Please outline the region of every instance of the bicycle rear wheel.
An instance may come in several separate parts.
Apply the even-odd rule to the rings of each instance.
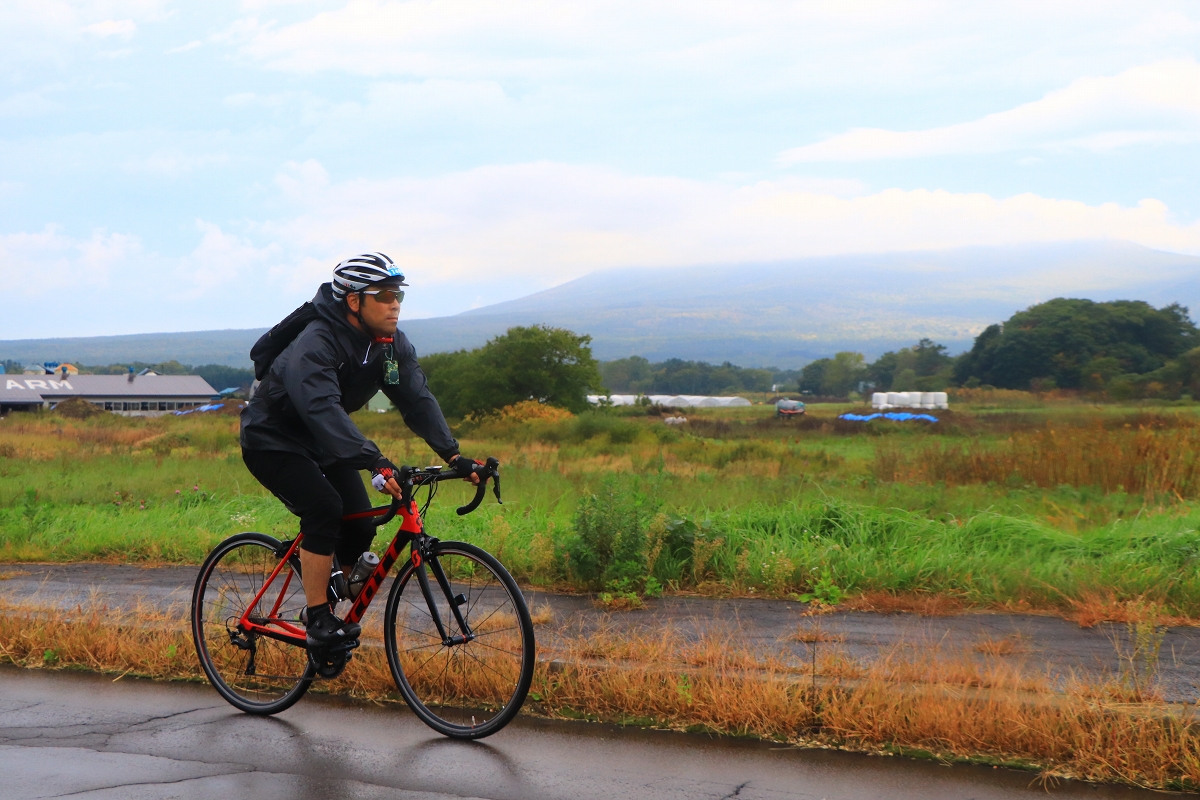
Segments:
[[[278,540],[260,533],[242,533],[225,540],[212,551],[202,566],[195,585],[192,602],[192,628],[196,650],[207,678],[224,699],[242,711],[262,715],[273,714],[292,706],[308,690],[315,674],[305,648],[256,633],[239,630],[238,622],[279,563]],[[286,621],[303,630],[298,613],[306,607],[298,558],[292,556],[250,614],[264,625],[268,617]]]
[[[532,682],[535,660],[535,643],[532,623],[524,598],[512,577],[494,557],[479,548],[461,542],[439,542],[433,557],[440,563],[451,586],[451,597],[462,597],[458,607],[475,637],[463,643],[447,644],[439,634],[417,578],[417,569],[410,560],[396,579],[389,596],[384,619],[385,647],[392,675],[404,699],[422,721],[445,736],[472,740],[493,734],[505,726],[519,712]],[[445,594],[431,573],[428,580],[435,606],[449,636],[461,634]]]

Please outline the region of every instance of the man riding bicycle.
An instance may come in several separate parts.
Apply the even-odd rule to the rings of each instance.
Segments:
[[[407,426],[468,480],[478,483],[480,477],[469,470],[477,463],[462,456],[407,337],[396,328],[406,285],[403,274],[389,257],[379,252],[355,256],[336,265],[331,283],[322,283],[307,312],[314,317],[276,357],[242,413],[240,440],[244,462],[256,479],[299,517],[303,539],[299,549],[302,581],[307,605],[306,620],[307,644],[310,649],[358,640],[361,626],[336,618],[327,596],[334,556],[347,572],[369,547],[376,530],[370,519],[343,521],[343,516],[371,507],[359,470],[371,470],[373,487],[398,499],[401,494],[395,467],[350,419],[349,414],[363,407],[381,389],[400,411]],[[258,351],[274,332],[275,328],[254,346]]]

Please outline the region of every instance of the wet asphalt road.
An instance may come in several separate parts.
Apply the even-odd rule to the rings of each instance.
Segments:
[[[275,718],[256,718],[236,712],[205,685],[159,683],[4,668],[0,670],[0,796],[13,799],[63,797],[122,800],[150,798],[234,798],[320,800],[472,798],[598,800],[782,800],[792,798],[839,800],[994,800],[1046,796],[1032,773],[815,750],[790,749],[752,741],[522,718],[483,743],[461,743],[438,737],[401,706],[377,707],[311,696]],[[1051,793],[1057,797],[1119,800],[1162,796],[1141,790],[1063,782]]]
[[[1021,666],[1027,674],[1048,674],[1061,678],[1072,674],[1097,678],[1116,674],[1120,668],[1117,645],[1128,637],[1124,626],[1104,624],[1084,629],[1075,623],[1050,616],[989,613],[973,613],[944,617],[841,611],[818,617],[805,617],[803,604],[787,601],[751,599],[724,600],[696,597],[669,597],[650,601],[647,610],[611,614],[595,608],[589,597],[527,591],[531,607],[549,605],[553,610],[553,623],[539,628],[539,638],[548,643],[556,633],[573,634],[607,627],[651,631],[670,625],[681,636],[692,636],[706,630],[736,631],[737,636],[749,645],[807,663],[810,647],[791,638],[800,627],[820,626],[828,641],[818,647],[834,648],[853,659],[868,661],[901,647],[984,660],[975,648],[981,640],[1012,639],[1016,646],[1002,659]],[[186,615],[197,567],[146,567],[86,563],[80,564],[0,564],[0,599],[42,607],[70,608],[95,601],[116,609],[130,609],[141,603]],[[1200,628],[1171,628],[1163,640],[1158,666],[1158,683],[1165,700],[1176,702],[1200,701]],[[378,624],[378,611],[368,611],[366,625]],[[381,591],[379,605],[390,587],[390,578]]]

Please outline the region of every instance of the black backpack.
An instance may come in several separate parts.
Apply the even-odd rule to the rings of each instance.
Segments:
[[[305,303],[290,314],[261,337],[250,350],[250,357],[253,362],[256,380],[262,381],[268,373],[273,362],[300,333],[312,322],[319,318],[319,314],[311,301]]]

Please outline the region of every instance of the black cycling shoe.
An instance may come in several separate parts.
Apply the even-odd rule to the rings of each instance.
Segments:
[[[361,626],[355,623],[347,623],[337,618],[326,606],[322,606],[323,611],[319,610],[314,613],[310,608],[309,617],[306,623],[306,643],[308,648],[312,649],[327,648],[333,646],[357,641],[361,633]]]

